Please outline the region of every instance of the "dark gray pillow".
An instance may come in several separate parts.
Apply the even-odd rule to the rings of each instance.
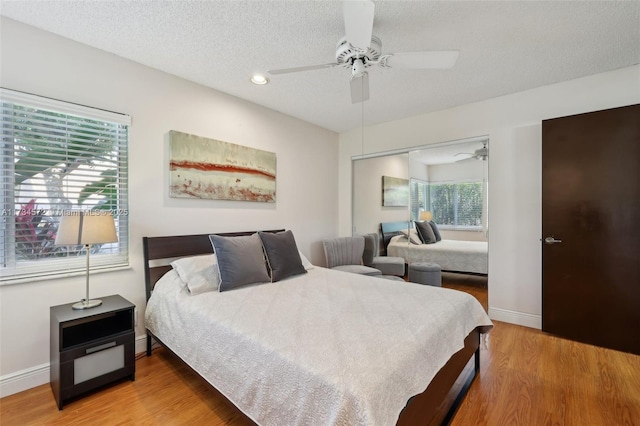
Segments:
[[[415,222],[416,228],[421,239],[423,243],[428,244],[437,243],[436,237],[431,226],[430,226],[429,222],[423,221],[425,222]]]
[[[226,237],[215,235],[210,235],[209,237],[218,260],[221,282],[219,288],[220,292],[255,283],[264,283],[270,281],[265,261],[261,240],[257,234],[248,236]]]
[[[436,223],[432,221],[429,221],[429,223],[434,233],[436,240],[437,241],[441,241],[442,239],[439,229],[437,227]]]
[[[302,263],[296,243],[292,232],[289,230],[279,233],[270,233],[260,232],[258,233],[263,245],[271,275],[271,281],[274,282],[296,275],[303,274],[307,272]]]

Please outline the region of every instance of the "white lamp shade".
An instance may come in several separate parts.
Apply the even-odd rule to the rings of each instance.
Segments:
[[[420,220],[423,221],[428,221],[432,220],[433,216],[431,212],[429,211],[421,211],[419,217]]]
[[[55,241],[55,245],[82,245],[118,242],[113,216],[109,213],[100,211],[94,211],[92,212],[72,212],[68,215],[62,216],[58,229]]]

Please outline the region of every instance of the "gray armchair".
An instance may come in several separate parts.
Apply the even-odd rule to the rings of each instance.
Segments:
[[[376,233],[372,233],[364,235],[365,245],[363,255],[363,261],[364,265],[380,270],[383,275],[389,275],[403,277],[405,273],[405,260],[401,257],[397,257],[379,256],[379,235]]]
[[[353,236],[351,237],[342,237],[330,239],[326,239],[322,241],[327,263],[327,268],[353,273],[368,275],[382,275],[381,271],[372,267],[363,265],[363,257],[365,242],[364,237],[360,236]]]

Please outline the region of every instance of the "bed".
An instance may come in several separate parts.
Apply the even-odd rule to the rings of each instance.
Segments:
[[[271,283],[247,286],[223,292],[213,291],[190,295],[176,271],[163,260],[212,253],[208,234],[186,236],[143,238],[147,292],[145,323],[147,330],[147,355],[151,355],[151,338],[170,350],[220,392],[253,421],[259,424],[384,425],[447,424],[479,369],[480,334],[490,330],[492,323],[476,299],[462,292],[347,273],[305,264],[305,273]],[[217,234],[238,237],[252,233]]]
[[[381,227],[387,255],[404,258],[407,264],[415,262],[430,262],[438,264],[445,271],[488,275],[488,245],[486,241],[476,241],[442,240],[432,244],[417,244],[411,243],[405,234],[408,226],[407,221],[403,222],[393,222],[381,223]]]

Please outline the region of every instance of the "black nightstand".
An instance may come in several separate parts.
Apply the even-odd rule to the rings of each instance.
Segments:
[[[72,310],[73,303],[50,307],[50,382],[59,410],[71,398],[126,377],[135,380],[135,358],[134,305],[119,295],[99,298],[104,302],[100,306],[84,310]]]

